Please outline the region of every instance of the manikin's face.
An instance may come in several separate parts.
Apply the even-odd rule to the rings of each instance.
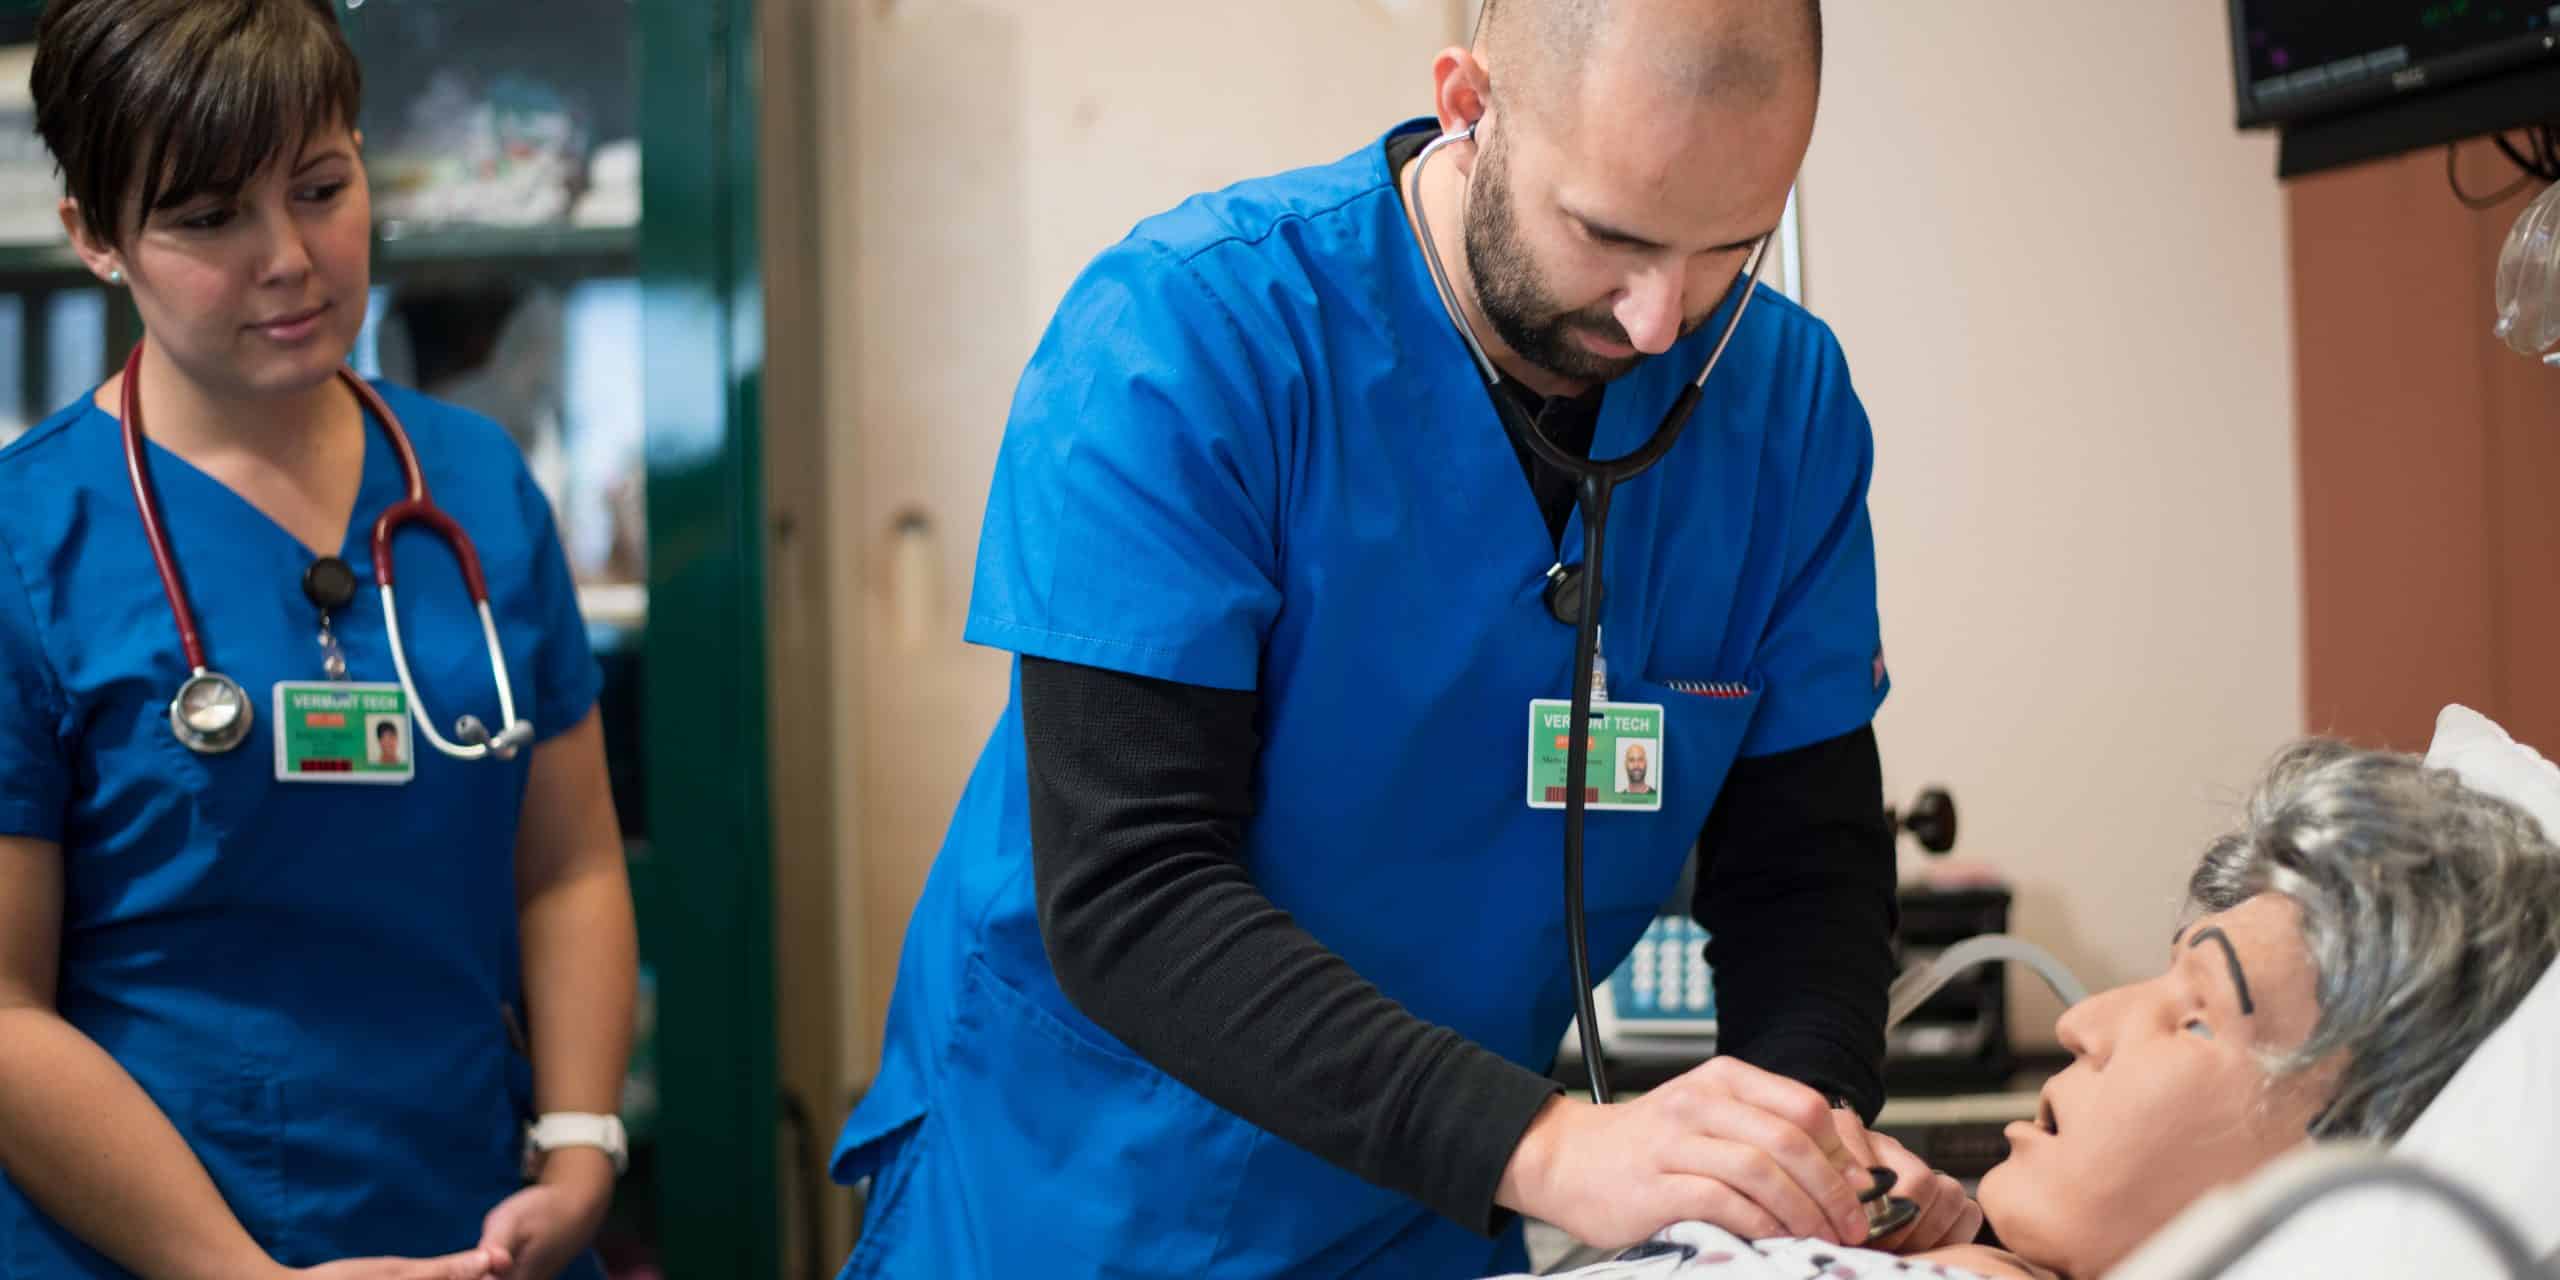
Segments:
[[[2328,1066],[2271,1078],[2260,1056],[2297,1049],[2317,1024],[2316,973],[2300,936],[2297,909],[2289,898],[2264,893],[2229,911],[2200,919],[2179,935],[2163,975],[2089,998],[2066,1012],[2057,1028],[2074,1061],[2045,1088],[2039,1121],[2010,1126],[2011,1155],[1981,1183],[1979,1200],[2002,1242],[2025,1259],[2079,1278],[2102,1275],[2209,1189],[2244,1178],[2300,1142],[2332,1091],[2336,1074]]]

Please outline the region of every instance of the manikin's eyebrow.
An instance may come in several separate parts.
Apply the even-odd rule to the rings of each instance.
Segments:
[[[2227,960],[2231,980],[2237,996],[2239,1008],[2243,1016],[2254,1015],[2254,1007],[2243,967],[2237,956],[2234,945],[2223,930],[2217,926],[2197,930],[2191,937],[2183,934],[2173,941],[2173,948],[2182,942],[2191,949],[2209,939],[2219,944]]]

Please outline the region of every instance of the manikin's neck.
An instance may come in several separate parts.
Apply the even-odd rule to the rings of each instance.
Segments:
[[[1426,165],[1410,160],[1398,179],[1410,196],[1411,216],[1417,223],[1427,222],[1465,321],[1505,380],[1517,382],[1543,397],[1577,396],[1589,389],[1589,384],[1564,378],[1528,362],[1506,344],[1482,308],[1464,231],[1467,183],[1448,152],[1474,143],[1459,143],[1445,149]],[[1417,252],[1428,252],[1421,247],[1417,227]]]

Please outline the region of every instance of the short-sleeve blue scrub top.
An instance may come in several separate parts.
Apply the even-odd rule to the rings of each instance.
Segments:
[[[1257,804],[1241,849],[1251,875],[1275,903],[1392,999],[1534,1070],[1550,1067],[1574,1007],[1560,896],[1561,813],[1526,806],[1527,704],[1568,694],[1574,636],[1541,603],[1556,547],[1477,371],[1434,290],[1387,168],[1383,139],[1340,161],[1204,194],[1141,224],[1076,280],[1022,377],[1000,452],[966,632],[970,640],[1027,655],[1261,695]],[[1036,920],[1018,694],[981,755],[907,931],[880,1073],[842,1132],[832,1170],[844,1182],[874,1175],[868,1225],[847,1276],[1459,1277],[1525,1269],[1517,1229],[1491,1241],[1258,1129],[1147,1064],[1061,997]],[[1604,645],[1615,700],[1666,706],[1663,809],[1588,816],[1587,896],[1594,971],[1613,969],[1670,892],[1733,758],[1805,747],[1867,725],[1885,694],[1866,494],[1873,442],[1833,336],[1773,290],[1756,300],[1677,448],[1616,496],[1607,543]],[[1721,317],[1608,388],[1594,454],[1620,456],[1647,437],[1724,327]],[[1674,682],[1745,685],[1739,698],[1680,693]],[[1579,517],[1562,543],[1579,560]]]
[[[85,396],[0,452],[0,833],[58,843],[65,877],[57,1009],[128,1071],[182,1134],[251,1235],[286,1266],[372,1255],[431,1256],[475,1246],[485,1214],[520,1186],[520,1127],[532,1104],[530,1069],[509,1031],[509,1007],[522,1008],[513,854],[532,752],[510,761],[457,762],[417,743],[414,780],[392,787],[278,782],[272,686],[324,678],[316,612],[299,585],[314,553],[227,487],[154,444],[147,462],[211,663],[247,689],[258,718],[247,741],[223,755],[195,755],[172,736],[166,709],[188,670],[128,481],[117,420]],[[392,385],[378,388],[411,437],[433,496],[476,542],[518,705],[544,740],[582,721],[601,684],[549,506],[505,431],[490,421]],[[497,696],[480,625],[447,544],[414,524],[393,542],[403,639],[423,698],[444,729],[466,711],[495,723]],[[379,423],[368,422],[360,495],[340,555],[358,574],[357,598],[332,621],[354,681],[396,681],[369,549],[374,518],[405,495],[402,472]],[[0,1277],[125,1276],[0,1179]],[[591,1257],[568,1274],[601,1276]]]

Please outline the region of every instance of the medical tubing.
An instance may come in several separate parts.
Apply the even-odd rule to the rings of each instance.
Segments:
[[[1418,229],[1433,284],[1472,358],[1488,382],[1499,383],[1500,373],[1467,321],[1451,285],[1421,201],[1421,176],[1428,161],[1441,150],[1460,141],[1472,141],[1476,126],[1471,124],[1462,130],[1444,133],[1426,145],[1411,163],[1406,204]]]
[[[1588,948],[1584,902],[1584,838],[1587,803],[1586,782],[1589,763],[1592,678],[1597,659],[1604,533],[1616,479],[1602,471],[1587,471],[1580,478],[1579,493],[1583,527],[1585,587],[1577,617],[1573,681],[1571,685],[1565,784],[1564,885],[1567,939],[1571,958],[1582,1050],[1594,1102],[1607,1105],[1613,1098],[1599,1044]]]
[[[457,522],[423,495],[423,482],[416,486],[420,494],[389,506],[377,519],[370,535],[371,556],[379,586],[387,588],[394,586],[395,568],[390,546],[398,528],[411,522],[424,523],[446,542],[456,558],[470,599],[476,604],[486,605],[488,598],[486,581],[476,550]]]
[[[1949,948],[1924,967],[1916,967],[1893,980],[1888,995],[1887,1030],[1897,1027],[1953,979],[1980,965],[2003,961],[2023,964],[2043,980],[2066,1008],[2078,1004],[2088,996],[2085,986],[2055,957],[2037,945],[2006,934],[1985,934],[1964,940]]]
[[[477,608],[484,634],[484,640],[491,656],[501,713],[498,737],[492,744],[493,748],[502,745],[502,740],[516,732],[519,725],[511,688],[511,679],[504,660],[493,611],[484,597],[478,603]]]
[[[425,503],[428,496],[422,468],[411,442],[404,431],[397,428],[397,418],[373,387],[350,370],[341,368],[340,377],[357,397],[361,406],[382,424],[384,434],[392,443],[403,475],[406,497],[410,502]]]
[[[435,728],[431,715],[425,707],[407,663],[393,589],[386,583],[379,586],[379,594],[383,605],[386,631],[396,672],[414,720],[429,741],[440,753],[457,758],[471,758],[465,750],[447,741]]]
[[[147,541],[176,625],[191,674],[203,674],[209,669],[204,645],[170,547],[148,471],[141,422],[139,387],[143,345],[138,342],[127,358],[121,391],[122,433],[128,471]]]
[[[2515,1231],[2474,1192],[2423,1167],[2405,1163],[2371,1163],[2325,1172],[2292,1189],[2229,1235],[2217,1249],[2185,1274],[2191,1280],[2214,1280],[2263,1243],[2292,1217],[2333,1193],[2369,1184],[2397,1184],[2412,1187],[2442,1200],[2484,1239],[2513,1280],[2552,1280]]]

